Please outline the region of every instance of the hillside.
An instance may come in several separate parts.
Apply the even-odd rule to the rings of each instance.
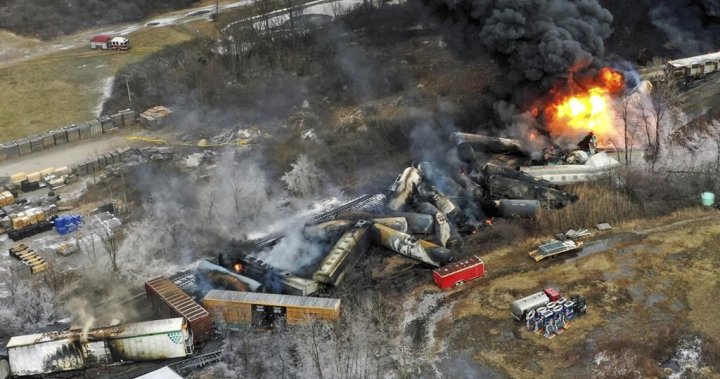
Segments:
[[[107,25],[143,19],[154,13],[165,11],[185,8],[197,3],[199,0],[156,0],[152,1],[138,0],[113,1],[103,0],[90,0],[86,1],[76,0],[61,1],[51,0],[1,0],[0,5],[0,29],[5,29],[17,34],[44,39],[70,34],[80,30],[102,25]]]

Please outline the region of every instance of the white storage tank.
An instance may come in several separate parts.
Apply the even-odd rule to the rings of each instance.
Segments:
[[[525,314],[529,311],[544,306],[548,304],[550,300],[547,295],[543,292],[539,292],[521,299],[517,300],[512,303],[512,311],[511,311],[513,318],[519,321],[523,319]]]

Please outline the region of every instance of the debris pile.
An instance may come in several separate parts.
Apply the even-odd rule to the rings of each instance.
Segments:
[[[442,159],[422,160],[404,169],[387,191],[388,195],[380,200],[363,205],[356,200],[318,216],[304,226],[302,233],[303,239],[328,248],[327,253],[316,263],[310,279],[303,273],[277,270],[262,259],[263,254],[271,250],[284,235],[273,235],[263,240],[247,241],[251,247],[220,258],[220,264],[227,269],[262,283],[262,291],[305,295],[314,293],[322,285],[339,286],[349,268],[353,267],[372,243],[431,267],[442,267],[453,261],[463,247],[463,234],[476,233],[492,223],[492,217],[521,218],[535,218],[541,208],[551,209],[564,207],[576,201],[578,196],[561,190],[559,185],[515,169],[521,164],[530,162],[530,155],[518,140],[463,133],[452,133],[450,137],[451,145],[444,154],[438,154]],[[571,242],[561,243],[562,248],[552,247],[538,255],[539,259],[563,252],[579,249],[582,244]],[[577,239],[588,235],[587,229],[565,233],[563,239]],[[271,290],[267,282],[274,282],[275,289]],[[367,199],[379,196],[364,195]],[[277,275],[277,280],[268,280]]]

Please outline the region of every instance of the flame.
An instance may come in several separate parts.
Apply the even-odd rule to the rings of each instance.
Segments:
[[[235,263],[233,266],[234,270],[239,273],[243,271],[243,267],[242,264],[238,263]]]
[[[606,67],[605,67],[600,70],[599,75],[600,80],[605,88],[611,93],[616,93],[620,91],[624,88],[624,78],[622,74],[618,72],[612,70]]]
[[[612,97],[624,88],[624,79],[621,73],[612,70],[608,68],[602,68],[593,83],[578,91],[571,93],[564,93],[560,91],[554,91],[555,97],[551,103],[545,110],[545,119],[551,133],[556,136],[569,134],[580,135],[593,132],[599,140],[611,139],[619,134],[613,121],[615,117]]]

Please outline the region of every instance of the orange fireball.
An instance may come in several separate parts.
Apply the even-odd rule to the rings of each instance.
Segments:
[[[620,73],[604,67],[599,73],[595,84],[588,85],[584,90],[573,93],[564,93],[557,91],[555,98],[545,110],[545,118],[549,130],[553,135],[574,137],[593,132],[601,141],[611,139],[616,136],[618,132],[614,123],[615,115],[613,111],[612,94],[619,92],[624,88],[624,78]]]

